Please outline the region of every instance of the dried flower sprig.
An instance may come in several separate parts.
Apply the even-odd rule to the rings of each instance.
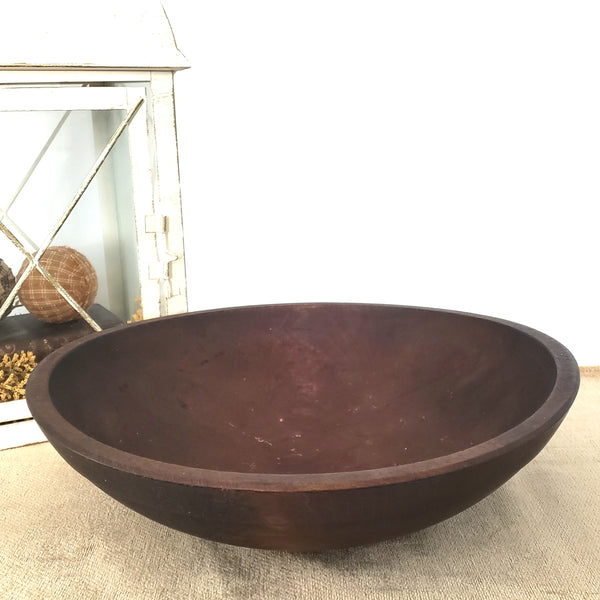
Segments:
[[[25,387],[30,374],[37,364],[35,355],[30,351],[22,351],[19,353],[9,354],[5,354],[0,361],[0,402],[4,402],[21,399],[25,397]]]
[[[141,297],[137,296],[135,300],[138,305],[138,309],[136,311],[127,322],[129,324],[143,320],[143,309],[141,305]]]

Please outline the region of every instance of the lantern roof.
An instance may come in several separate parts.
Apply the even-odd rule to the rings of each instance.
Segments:
[[[103,0],[99,3],[88,0],[53,0],[45,3],[7,2],[2,8],[3,31],[0,37],[0,69],[59,70],[77,69],[96,70],[108,69],[145,70],[177,70],[189,67],[189,63],[177,47],[168,18],[161,4],[156,0]]]

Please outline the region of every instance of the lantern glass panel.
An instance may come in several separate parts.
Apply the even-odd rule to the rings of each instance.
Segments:
[[[98,157],[125,116],[125,109],[106,110],[45,110],[0,112],[0,157],[3,175],[0,179],[0,211],[8,210],[3,220],[28,251],[34,251],[47,240],[92,168]],[[73,247],[86,256],[95,268],[98,278],[97,302],[125,321],[136,311],[140,288],[129,144],[129,130],[125,129],[96,175],[51,243]],[[8,238],[0,233],[0,256],[12,269],[16,275],[24,259],[23,255]],[[14,195],[22,185],[21,191],[13,202]],[[47,150],[42,152],[49,139]]]

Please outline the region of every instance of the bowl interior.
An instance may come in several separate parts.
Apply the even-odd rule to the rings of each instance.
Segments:
[[[52,402],[64,418],[91,438],[130,453],[170,463],[222,471],[268,473],[328,473],[379,468],[422,461],[456,452],[490,439],[518,425],[540,407],[552,389],[557,370],[551,353],[535,338],[511,326],[483,318],[440,311],[369,305],[291,305],[243,308],[190,314],[153,321],[103,334],[78,345],[58,362],[48,384]]]

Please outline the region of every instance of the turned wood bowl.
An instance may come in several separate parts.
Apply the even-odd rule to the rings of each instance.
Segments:
[[[541,332],[499,319],[449,311],[397,306],[357,304],[305,304],[244,307],[185,314],[147,321],[93,335],[54,352],[34,370],[27,387],[27,398],[32,414],[52,444],[70,465],[119,502],[160,523],[204,538],[237,545],[298,551],[338,548],[375,542],[432,525],[478,502],[527,464],[551,438],[574,400],[579,384],[578,365],[565,347]]]

